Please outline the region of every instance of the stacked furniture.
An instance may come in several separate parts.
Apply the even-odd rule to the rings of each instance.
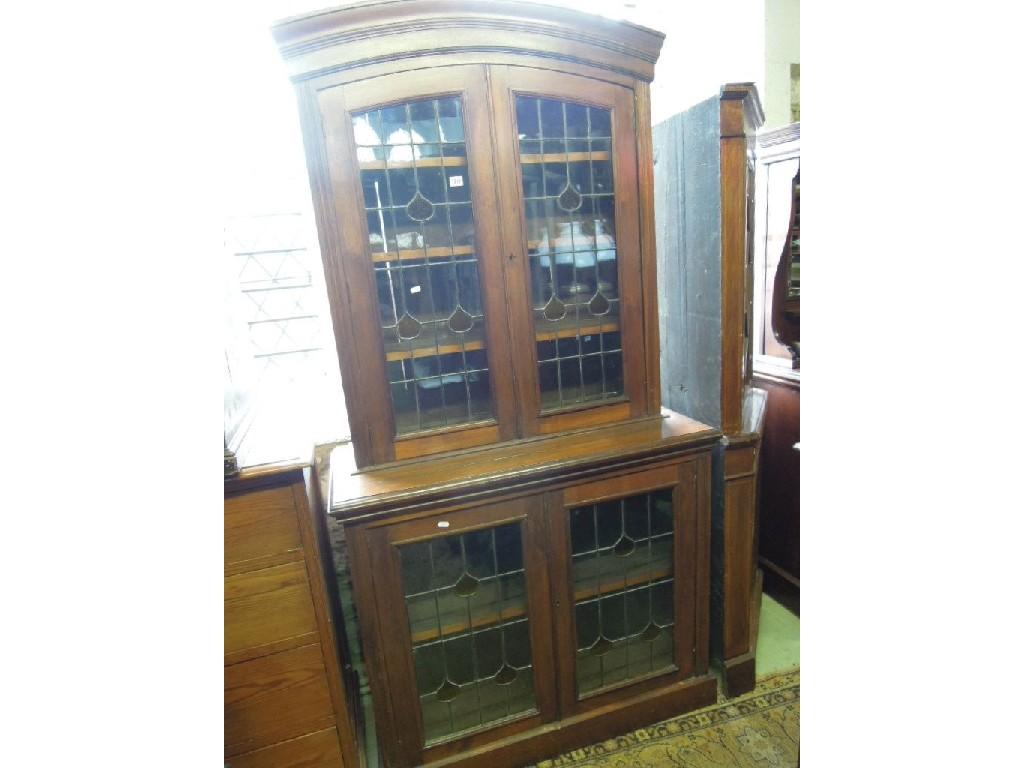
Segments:
[[[225,763],[233,768],[354,768],[360,765],[351,706],[346,697],[336,634],[322,567],[322,527],[311,513],[319,504],[308,466],[298,461],[250,467],[225,481],[224,519]]]
[[[661,407],[649,85],[664,36],[646,28],[540,4],[467,0],[396,0],[355,5],[280,22],[273,31],[296,88],[352,439],[332,455],[330,515],[343,525],[381,755],[386,765],[523,765],[715,701],[716,683],[708,671],[711,457],[722,436],[718,429]]]
[[[757,92],[750,82],[724,85],[718,94],[655,126],[653,133],[657,166],[655,192],[659,260],[662,352],[661,382],[664,400],[675,410],[720,428],[725,435],[717,457],[713,503],[712,576],[712,652],[722,665],[728,694],[733,695],[754,689],[755,655],[762,580],[757,567],[757,467],[765,394],[752,386],[753,253],[754,247],[755,133],[764,120]]]

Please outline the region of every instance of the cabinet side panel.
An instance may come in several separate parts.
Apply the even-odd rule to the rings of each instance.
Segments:
[[[335,192],[332,188],[328,150],[325,139],[325,128],[314,86],[307,84],[297,87],[301,123],[319,242],[328,295],[333,299],[329,302],[350,428],[359,466],[374,463],[380,449],[375,444],[390,425],[390,413],[382,420],[373,416],[372,408],[363,407],[353,408],[351,404],[367,402],[361,387],[360,363],[348,297],[348,283],[343,260],[343,235],[351,241],[361,238],[361,232],[342,232],[335,214],[334,199]]]
[[[662,403],[661,386],[660,336],[658,279],[656,238],[656,216],[654,202],[654,150],[651,127],[650,85],[639,80],[636,85],[636,129],[638,152],[638,175],[640,210],[640,235],[644,328],[644,349],[647,369],[645,413],[658,414]]]
[[[742,402],[744,346],[744,335],[747,287],[746,241],[747,233],[747,138],[741,135],[721,138],[720,149],[720,182],[722,230],[720,263],[722,292],[721,299],[721,427],[726,434],[734,434],[740,431]],[[734,123],[735,117],[725,114],[725,110],[742,113],[742,102],[733,100],[722,103],[723,123],[729,116]]]
[[[721,218],[720,205],[718,99],[710,99],[654,127],[655,181],[654,207],[656,220],[662,360],[661,386],[664,405],[710,425],[720,426],[721,338]]]

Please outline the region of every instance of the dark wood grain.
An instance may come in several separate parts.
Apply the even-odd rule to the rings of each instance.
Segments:
[[[636,124],[645,127],[637,132],[637,163],[638,173],[640,248],[641,260],[640,273],[642,284],[643,308],[643,332],[644,358],[646,365],[646,412],[655,413],[662,403],[661,394],[659,315],[657,303],[657,264],[654,205],[654,154],[651,132],[645,128],[651,123],[650,86],[647,82],[639,81],[635,84]]]
[[[357,689],[346,690],[343,673],[343,654],[347,653],[344,643],[344,633],[335,629],[341,622],[340,607],[327,586],[336,581],[323,521],[324,507],[319,495],[319,483],[309,468],[302,484],[293,484],[292,489],[305,556],[305,562],[327,682],[335,715],[337,735],[344,765],[356,767],[360,765],[356,720],[357,703],[354,695]]]
[[[513,489],[524,491],[553,477],[583,479],[592,474],[710,445],[718,439],[719,431],[665,409],[663,417],[501,445],[421,461],[360,471],[356,467],[350,446],[340,446],[332,455],[333,489],[332,516],[340,518],[362,517],[377,513],[392,514],[399,510],[464,495]]]
[[[750,83],[732,83],[721,87],[720,99],[721,257],[721,335],[722,340],[721,397],[721,428],[728,436],[742,431],[742,406],[745,388],[749,383],[752,348],[750,332],[753,280],[750,201],[753,193],[749,164],[755,133],[763,122],[763,113],[756,88]]]
[[[657,458],[647,457],[637,467],[625,468],[606,461],[589,480],[567,479],[565,471],[546,475],[532,485],[521,471],[512,485],[490,487],[488,471],[509,448],[500,446],[447,459],[464,465],[476,453],[489,456],[464,476],[458,490],[441,494],[419,509],[385,502],[380,515],[360,515],[359,504],[381,504],[377,498],[350,499],[347,513],[341,516],[353,546],[353,580],[360,615],[369,614],[363,633],[382,747],[389,765],[458,764],[469,754],[487,755],[499,764],[529,744],[538,751],[549,738],[553,744],[569,743],[573,729],[561,733],[567,720],[580,713],[601,712],[608,722],[624,722],[637,715],[629,703],[640,698],[660,696],[707,672],[710,509],[710,441],[675,454],[670,451]],[[528,604],[538,712],[425,748],[412,659],[412,637],[404,603],[398,547],[426,539],[485,528],[518,520],[524,525]],[[576,696],[574,616],[568,538],[568,510],[574,505],[673,487],[677,537],[674,564],[676,605],[675,668],[581,697]],[[406,483],[434,471],[447,460],[433,457],[420,462],[360,472],[353,478],[399,472]],[[516,465],[538,450],[533,447],[509,459]],[[620,434],[629,424],[603,429]],[[548,469],[544,462],[535,471]],[[547,735],[552,728],[561,735]]]
[[[638,123],[635,109],[650,110],[646,89],[638,100],[633,89],[650,81],[664,35],[651,30],[563,9],[536,7],[528,3],[433,0],[398,0],[316,13],[278,23],[273,32],[285,59],[291,62],[299,90],[307,152],[334,321],[358,465],[363,467],[502,440],[587,427],[657,413],[657,312],[654,294],[652,213],[637,209],[650,201],[651,159],[647,117]],[[493,425],[397,437],[386,386],[372,279],[372,260],[365,257],[366,235],[352,141],[348,116],[356,109],[452,91],[462,94],[466,107],[467,146],[472,162],[474,201],[478,210],[498,210],[499,216],[476,216],[495,413]],[[511,267],[524,268],[525,257],[509,227],[520,223],[518,166],[507,150],[515,151],[511,104],[501,85],[603,105],[613,110],[616,214],[623,320],[626,403],[604,407],[589,405],[538,419],[534,333],[524,331],[514,318],[529,313],[526,286]],[[437,35],[442,28],[449,43],[438,56]],[[511,328],[502,328],[505,311],[513,319]],[[645,216],[642,243],[637,214]]]
[[[756,385],[768,391],[762,454],[762,487],[759,550],[760,560],[765,569],[766,591],[783,597],[799,589],[800,565],[800,453],[792,447],[800,440],[800,381],[757,374],[754,380]]]
[[[717,685],[715,678],[708,676],[640,692],[626,700],[618,700],[564,719],[558,723],[523,732],[482,747],[456,755],[431,765],[441,768],[517,768],[625,733],[642,725],[666,719],[684,712],[715,703]]]
[[[645,297],[642,292],[637,170],[637,134],[632,90],[571,74],[524,67],[492,66],[490,77],[491,94],[495,111],[496,167],[502,203],[510,214],[503,218],[503,241],[508,254],[505,265],[506,287],[513,340],[522,436],[560,432],[648,414],[643,314]],[[530,292],[528,246],[526,230],[514,105],[516,95],[520,93],[597,106],[611,111],[613,126],[613,173],[615,188],[616,250],[619,276],[620,328],[624,338],[623,367],[627,405],[583,404],[566,412],[541,415],[535,343],[539,333],[534,323],[533,301]]]
[[[377,594],[374,582],[374,569],[371,549],[380,549],[380,532],[374,532],[372,537],[364,527],[354,527],[346,531],[346,536],[350,543],[349,549],[354,598],[357,614],[360,618],[363,652],[374,695],[372,699],[375,727],[377,731],[379,750],[385,765],[390,766],[400,765],[399,755],[401,751],[400,734],[394,727],[392,695],[399,693],[387,686],[388,677],[383,644],[385,629],[382,623],[382,612],[378,610]]]

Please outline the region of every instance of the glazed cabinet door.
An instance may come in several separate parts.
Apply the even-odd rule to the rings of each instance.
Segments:
[[[507,275],[524,434],[539,434],[626,419],[647,414],[640,248],[638,176],[634,92],[622,86],[573,75],[521,67],[494,66],[492,77],[502,200],[506,202],[505,237],[509,252]]]
[[[362,466],[514,438],[515,426],[502,272],[485,71],[482,66],[453,66],[394,74],[318,89],[315,100],[330,185],[328,203],[321,202],[320,230],[327,233],[325,259],[330,291],[344,301],[331,301],[353,432],[363,438],[356,444],[369,446],[358,459]]]
[[[560,704],[563,717],[601,706],[620,696],[629,696],[704,672],[707,666],[707,550],[708,520],[699,511],[706,508],[706,462],[693,460],[571,487],[552,495],[550,502],[552,541],[558,565],[552,565],[560,674]]]
[[[397,751],[389,760],[396,765],[417,765],[438,760],[556,719],[549,589],[540,503],[536,498],[496,503],[372,529],[366,535],[376,611],[379,615],[386,680],[375,680],[375,691],[388,693],[387,717],[396,735]]]

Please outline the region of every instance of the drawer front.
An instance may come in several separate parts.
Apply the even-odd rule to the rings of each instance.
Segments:
[[[225,663],[231,663],[310,642],[318,641],[316,620],[304,561],[226,577],[224,590]]]
[[[345,765],[340,751],[339,740],[334,727],[230,758],[229,768],[341,768]]]
[[[224,554],[226,574],[249,570],[301,559],[302,547],[293,492],[293,487],[275,488],[226,498],[224,504]]]
[[[320,644],[310,644],[225,668],[225,715],[224,732],[226,757],[245,753],[334,726],[334,717]]]

